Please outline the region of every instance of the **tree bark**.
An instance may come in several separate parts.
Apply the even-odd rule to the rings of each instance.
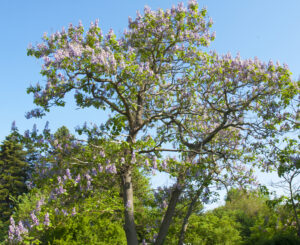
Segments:
[[[204,186],[205,185],[201,185],[201,186],[197,192],[195,196],[192,200],[189,206],[187,213],[184,218],[182,226],[179,237],[178,245],[183,245],[188,224],[189,217],[191,216],[194,206],[196,203],[203,190]]]
[[[172,192],[171,199],[168,205],[167,211],[166,212],[162,223],[160,227],[158,235],[155,242],[155,245],[161,245],[163,244],[168,232],[169,227],[171,223],[175,210],[176,205],[182,192],[182,190],[181,186],[177,184]]]
[[[127,240],[127,244],[134,245],[138,245],[138,241],[136,229],[134,220],[134,216],[133,195],[132,178],[131,173],[132,175],[131,167],[127,167],[123,173],[122,174],[121,179],[122,177],[121,182],[123,194],[123,200],[125,208],[124,211],[125,221],[124,228],[126,235]]]

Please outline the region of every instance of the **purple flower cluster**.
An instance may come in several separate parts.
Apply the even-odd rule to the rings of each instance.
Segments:
[[[184,43],[191,46],[198,45],[202,45],[207,46],[214,37],[207,32],[213,21],[205,21],[206,11],[199,11],[195,1],[190,1],[187,9],[182,3],[175,7],[165,11],[161,10],[153,11],[147,6],[144,10],[144,15],[137,13],[137,18],[133,21],[129,18],[129,30],[125,33],[123,38],[117,40],[112,29],[104,39],[100,29],[96,25],[97,21],[91,24],[84,37],[82,23],[77,26],[70,25],[67,30],[63,30],[50,36],[44,35],[44,42],[34,47],[30,46],[28,49],[29,54],[33,55],[35,54],[44,60],[42,74],[48,78],[46,88],[40,86],[32,87],[28,90],[35,95],[35,102],[39,105],[43,107],[47,106],[50,100],[60,96],[68,87],[69,82],[74,82],[75,87],[82,87],[80,79],[76,80],[68,76],[68,70],[72,66],[83,60],[93,65],[93,70],[100,74],[112,75],[121,74],[127,74],[132,76],[132,67],[136,67],[136,75],[147,79],[156,77],[149,62],[142,61],[137,54],[147,52],[157,45],[157,40],[162,40],[166,47],[175,42]],[[171,45],[170,49],[166,50],[165,58],[173,60],[172,56],[181,50],[174,50],[178,46]],[[43,115],[45,111],[38,109],[27,114],[27,117],[39,117]],[[161,61],[166,70],[171,69],[169,62]],[[67,78],[59,71],[65,70]],[[86,104],[90,103],[87,98]],[[90,42],[91,39],[95,41]]]
[[[165,171],[167,168],[167,160],[163,160],[162,165],[162,167]]]
[[[101,153],[99,153],[102,158],[106,157],[105,156],[105,153],[102,149],[100,152]]]
[[[92,172],[91,170],[93,176],[97,176],[98,172],[97,172],[96,168],[92,168]]]
[[[65,216],[68,216],[69,214],[66,209],[62,209],[60,210],[57,208],[55,208],[55,214],[58,215],[61,213]],[[71,211],[71,216],[75,216],[77,214],[76,209],[74,206]],[[45,219],[46,221],[46,218]]]
[[[103,166],[100,164],[98,164],[98,169],[99,173],[102,173],[103,171]]]
[[[25,116],[27,119],[33,118],[34,117],[39,118],[43,116],[45,114],[43,109],[39,108],[38,108],[31,110],[32,111],[26,113]]]
[[[157,169],[157,158],[158,157],[154,156],[152,161],[153,163],[153,169]]]
[[[50,224],[49,214],[48,211],[45,215],[43,224],[46,226],[49,226]]]
[[[123,157],[121,157],[120,162],[122,164],[126,163],[125,162],[125,158]]]
[[[17,122],[13,121],[11,127],[11,131],[16,131],[17,130],[16,123]]]
[[[27,234],[28,233],[28,229],[24,227],[24,225],[22,221],[19,221],[17,226],[14,221],[13,217],[10,217],[10,223],[8,233],[8,237],[11,242],[22,242],[23,238],[22,237],[23,234]]]
[[[45,204],[45,198],[43,197],[37,202],[36,207],[36,212],[40,212],[41,208],[41,206]]]
[[[107,173],[116,174],[117,172],[117,170],[115,164],[111,164],[107,165],[105,169]]]
[[[136,156],[135,152],[132,152],[131,161],[132,164],[135,164],[136,162]]]
[[[81,178],[80,174],[78,174],[75,179],[74,182],[75,180],[75,184],[78,184],[80,182]]]
[[[212,25],[212,21],[210,19],[207,23],[204,18],[206,14],[206,10],[198,11],[197,4],[195,1],[190,1],[187,8],[180,2],[177,7],[173,6],[172,9],[168,9],[164,11],[160,9],[156,11],[152,11],[148,6],[145,6],[144,11],[144,16],[137,12],[137,17],[134,21],[129,17],[129,26],[130,30],[124,33],[129,40],[134,38],[135,40],[144,39],[146,47],[151,45],[151,40],[148,40],[143,37],[144,33],[151,33],[155,37],[163,37],[167,41],[174,41],[175,37],[179,37],[177,41],[186,41],[200,45],[208,45],[210,41],[215,38],[208,33],[208,28]],[[157,24],[156,28],[153,28],[150,23],[155,23]],[[182,18],[183,14],[189,17]]]
[[[59,187],[55,189],[56,194],[59,195],[66,193],[66,189],[64,189],[63,185],[59,185]]]
[[[39,221],[34,212],[34,210],[30,215],[32,222],[31,228],[35,226],[38,226],[39,225]]]
[[[71,173],[69,168],[67,169],[66,170],[66,175],[68,179],[72,180],[72,178]]]

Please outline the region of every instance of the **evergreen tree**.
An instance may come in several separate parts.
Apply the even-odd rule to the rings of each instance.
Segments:
[[[0,238],[7,233],[7,229],[9,218],[13,212],[14,204],[13,200],[23,193],[28,191],[27,190],[26,182],[28,178],[28,174],[29,166],[26,160],[26,153],[23,148],[23,145],[19,142],[13,133],[6,137],[6,138],[0,146]]]

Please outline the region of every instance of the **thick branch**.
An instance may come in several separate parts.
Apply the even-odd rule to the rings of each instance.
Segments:
[[[204,188],[204,183],[203,183],[196,193],[190,204],[187,212],[184,218],[181,229],[179,237],[178,245],[183,245],[188,224],[189,217],[190,217],[193,211],[194,207],[196,203],[199,198],[199,197],[202,193]]]
[[[164,241],[167,235],[169,227],[172,221],[172,220],[175,210],[176,205],[179,199],[181,192],[182,194],[182,189],[180,185],[176,185],[172,192],[170,201],[162,223],[159,230],[158,237],[156,238],[155,245],[160,245],[164,244]]]

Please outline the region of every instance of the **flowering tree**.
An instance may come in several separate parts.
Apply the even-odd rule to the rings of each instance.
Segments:
[[[107,121],[104,128],[111,138],[119,140],[119,153],[115,158],[116,165],[110,165],[120,178],[120,185],[122,189],[125,221],[124,227],[128,244],[139,244],[134,219],[132,175],[133,169],[145,166],[137,158],[136,152],[148,154],[165,150],[161,145],[168,139],[174,141],[176,147],[171,150],[197,154],[218,153],[217,148],[212,148],[227,130],[231,128],[243,131],[232,135],[237,139],[247,139],[248,135],[255,137],[268,135],[269,129],[275,130],[274,125],[284,119],[272,115],[288,105],[291,97],[296,93],[287,68],[272,64],[266,65],[256,60],[243,61],[238,57],[234,59],[229,56],[219,58],[215,53],[207,54],[199,48],[208,46],[214,35],[208,32],[213,21],[206,19],[206,9],[200,10],[196,0],[190,0],[187,8],[182,4],[165,11],[161,10],[153,11],[145,6],[144,15],[138,14],[135,20],[129,19],[129,29],[118,39],[112,30],[104,37],[96,20],[85,33],[82,24],[76,26],[70,25],[68,29],[49,36],[45,33],[42,43],[28,49],[28,55],[45,60],[41,73],[47,80],[46,86],[38,85],[28,88],[28,92],[34,94],[34,102],[40,107],[28,113],[27,117],[41,117],[53,106],[65,106],[64,96],[74,90],[77,105],[82,108],[91,107],[110,110],[113,114]],[[184,180],[183,176],[177,173],[179,177],[155,243],[162,244],[166,236]],[[145,137],[153,128],[158,129],[154,141],[151,136]],[[153,167],[157,169],[157,162],[154,156]],[[166,169],[166,162],[162,162],[161,169]]]
[[[41,107],[30,112],[27,116],[42,116],[52,105],[64,106],[64,95],[72,90],[76,91],[75,98],[78,106],[83,108],[91,106],[102,109],[109,108],[113,114],[111,122],[112,134],[126,133],[128,148],[124,150],[125,163],[118,170],[121,180],[125,210],[125,230],[129,244],[138,244],[134,221],[133,202],[133,193],[131,175],[133,165],[129,159],[141,130],[151,127],[154,122],[169,115],[179,113],[182,102],[175,100],[178,91],[179,79],[191,62],[204,54],[197,48],[201,45],[206,46],[214,37],[208,34],[208,28],[212,23],[205,20],[206,11],[198,9],[196,2],[191,1],[187,9],[181,4],[167,11],[159,10],[155,12],[146,7],[144,16],[138,15],[135,21],[129,20],[129,30],[124,33],[123,37],[118,39],[112,30],[104,38],[97,22],[92,23],[85,35],[81,24],[74,28],[71,24],[67,31],[63,30],[49,37],[45,34],[43,43],[29,49],[28,54],[45,60],[41,74],[47,78],[47,84],[45,88],[39,85],[29,88],[28,92],[34,93],[35,97],[34,102]]]

